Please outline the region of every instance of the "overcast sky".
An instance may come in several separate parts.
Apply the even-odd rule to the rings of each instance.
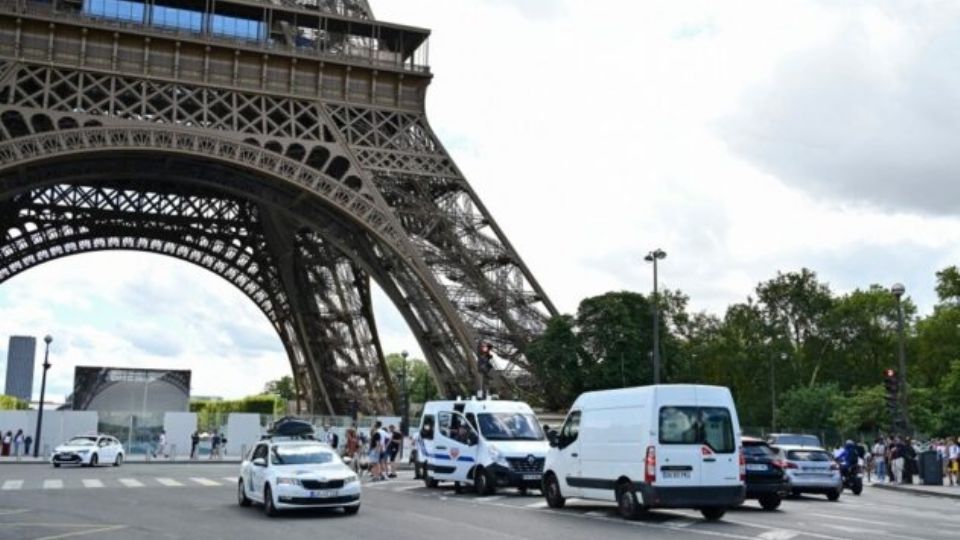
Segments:
[[[431,124],[560,310],[573,313],[582,298],[612,290],[649,291],[652,275],[641,256],[658,246],[669,253],[661,268],[662,285],[689,293],[693,309],[721,314],[729,303],[743,300],[759,282],[782,272],[811,267],[838,292],[901,280],[924,313],[932,307],[934,272],[959,260],[960,222],[955,216],[960,197],[958,137],[960,76],[954,59],[960,44],[960,3],[931,1],[495,0],[372,0],[378,18],[432,29],[430,58],[435,78],[427,98]],[[280,342],[256,307],[226,281],[188,264],[158,256],[112,253],[70,257],[37,268],[0,285],[0,334],[54,335],[50,392],[56,400],[70,392],[74,364],[193,369],[193,393],[236,397],[259,391],[265,381],[290,372]],[[379,295],[377,313],[386,351],[418,350],[401,320]],[[0,343],[0,362],[5,362],[6,337]]]

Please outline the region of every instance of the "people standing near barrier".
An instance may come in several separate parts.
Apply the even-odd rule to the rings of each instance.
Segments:
[[[166,457],[166,440],[165,431],[162,429],[158,437],[158,441],[157,448],[153,456],[155,458],[159,456],[162,457]]]
[[[30,455],[30,451],[33,440],[31,435],[27,434],[24,441],[25,445],[25,450],[24,454],[28,456]]]
[[[891,452],[891,460],[892,470],[894,478],[894,482],[902,485],[904,477],[904,466],[906,451],[903,441],[898,437],[896,437]]]
[[[5,456],[9,456],[10,452],[13,435],[11,431],[7,431],[3,436],[2,441],[2,447],[0,447],[0,455]]]
[[[354,427],[349,427],[346,432],[346,439],[343,453],[343,457],[350,459],[350,465],[353,470],[359,474],[359,462],[360,440]]]
[[[886,465],[886,445],[882,437],[877,437],[871,451],[877,482],[884,482],[887,476]]]
[[[369,449],[368,453],[369,463],[369,470],[372,481],[378,481],[382,479],[381,476],[382,473],[380,463],[381,459],[381,437],[379,429],[375,426],[371,431],[369,439]]]
[[[200,439],[199,433],[196,431],[194,431],[191,436],[191,446],[190,459],[193,460],[197,459],[198,455],[198,450]]]
[[[913,476],[917,474],[918,470],[916,459],[916,451],[913,445],[913,440],[909,437],[907,437],[904,442],[904,449],[903,482],[907,484],[913,484]]]
[[[387,449],[389,461],[388,462],[388,478],[396,478],[396,461],[399,454],[403,441],[403,437],[399,430],[394,425],[389,426],[390,437]]]
[[[329,424],[324,424],[324,432],[322,435],[322,440],[328,444],[334,451],[338,450],[339,446],[339,438],[337,434],[332,431]]]
[[[215,429],[211,438],[211,450],[209,458],[211,460],[219,458],[220,447],[220,443],[221,439],[217,431]]]

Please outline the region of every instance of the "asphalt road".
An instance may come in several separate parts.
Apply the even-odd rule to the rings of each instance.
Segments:
[[[392,540],[494,540],[527,539],[545,540],[624,539],[729,539],[774,540],[808,539],[831,540],[854,539],[941,539],[955,536],[960,523],[960,501],[867,489],[860,498],[845,493],[838,503],[830,503],[820,496],[785,501],[779,512],[762,512],[754,502],[728,513],[722,522],[706,523],[695,511],[659,511],[638,522],[625,522],[618,517],[612,505],[569,500],[565,510],[549,510],[539,495],[522,496],[512,490],[490,497],[453,493],[452,488],[429,490],[406,473],[398,480],[365,485],[361,513],[348,517],[337,511],[310,512],[267,518],[259,507],[241,508],[236,504],[234,484],[238,465],[148,465],[87,469],[55,469],[41,465],[0,465],[0,539],[163,539],[250,538],[280,540],[303,538],[388,538]]]

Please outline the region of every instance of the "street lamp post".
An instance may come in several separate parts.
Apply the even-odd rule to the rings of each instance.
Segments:
[[[907,388],[906,373],[904,315],[903,313],[902,298],[905,293],[905,286],[900,283],[896,283],[892,286],[891,291],[897,301],[898,331],[898,346],[899,370],[897,374],[899,390],[900,413],[904,430],[909,432],[909,417],[907,409]]]
[[[666,258],[666,252],[659,248],[650,252],[645,256],[644,260],[653,263],[653,358],[654,384],[660,384],[660,361],[659,338],[659,316],[658,293],[658,265],[657,261]]]
[[[44,358],[40,399],[38,407],[38,414],[36,430],[34,441],[34,448],[33,457],[38,457],[41,439],[41,433],[43,414],[43,409],[45,398],[45,389],[47,372],[51,365],[49,362],[49,346],[53,339],[49,334],[44,337],[45,347],[45,356]]]
[[[401,354],[403,360],[401,384],[402,392],[402,402],[401,411],[402,417],[400,423],[401,432],[406,438],[408,430],[409,404],[409,395],[407,385],[407,366],[408,352],[404,350]],[[400,459],[402,459],[402,447]]]

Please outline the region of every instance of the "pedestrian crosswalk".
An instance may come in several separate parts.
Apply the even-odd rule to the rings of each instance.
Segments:
[[[180,478],[176,479],[168,477],[123,477],[121,478],[73,478],[21,479],[0,479],[0,491],[57,490],[84,489],[131,489],[154,488],[208,488],[230,486],[235,486],[236,477],[220,477],[214,478],[200,477]]]

